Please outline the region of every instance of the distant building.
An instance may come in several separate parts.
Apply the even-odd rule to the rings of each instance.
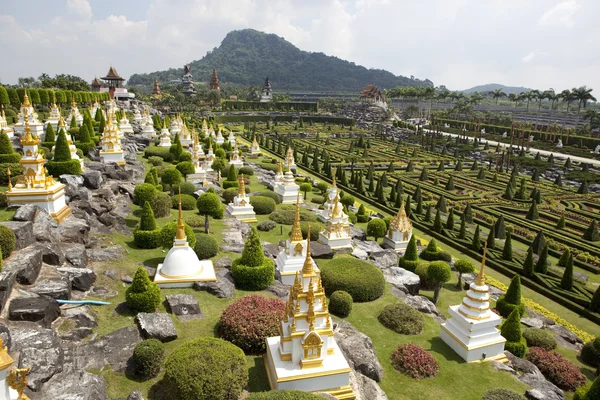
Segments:
[[[210,90],[213,90],[220,91],[220,83],[217,74],[216,69],[213,69],[212,75],[211,77],[209,86]]]
[[[152,94],[155,95],[160,95],[161,93],[158,80],[156,78],[155,80]]]
[[[95,77],[92,82],[91,85],[93,91],[95,92],[99,92],[101,87],[102,87],[102,83],[100,81],[97,77]]]
[[[384,96],[378,88],[373,84],[368,84],[363,90],[360,95],[361,102],[369,103],[378,106],[387,110],[387,104]]]
[[[193,76],[192,76],[191,72],[191,68],[190,64],[186,64],[184,67],[184,74],[181,79],[183,87],[183,93],[187,96],[193,96],[196,94],[196,90],[194,86]]]
[[[260,102],[270,102],[272,99],[272,90],[270,82],[268,76],[265,80],[265,82],[262,93]]]
[[[107,87],[108,85],[108,90],[111,100],[115,98],[115,94],[116,88],[122,85],[125,79],[120,76],[117,72],[115,68],[111,65],[108,72],[106,76],[101,78],[105,83]]]

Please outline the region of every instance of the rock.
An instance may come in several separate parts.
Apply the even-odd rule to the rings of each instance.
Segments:
[[[492,365],[496,371],[502,371],[510,373],[514,375],[516,375],[517,374],[515,370],[509,366],[502,362],[492,360]]]
[[[71,215],[64,220],[58,227],[58,231],[61,242],[75,243],[86,244],[88,241],[88,235],[90,228],[89,223],[85,220],[75,217],[75,215]]]
[[[39,391],[44,383],[46,382],[56,374],[63,371],[63,366],[64,354],[57,337],[51,329],[40,329],[20,328],[11,329],[12,347],[12,352],[19,352],[19,357],[18,368],[32,368],[28,375],[28,387],[34,391]]]
[[[127,398],[127,400],[144,400],[144,399],[141,392],[137,390],[132,392],[131,392]]]
[[[42,400],[108,400],[107,393],[107,385],[104,377],[83,371],[70,371],[57,374],[49,381],[45,383],[41,392],[38,398]]]
[[[534,318],[521,318],[520,322],[524,325],[528,327],[531,327],[541,329],[544,327],[544,323],[540,319]]]
[[[359,373],[351,371],[350,374],[350,384],[356,396],[354,400],[388,400],[387,396],[375,381]]]
[[[160,340],[162,342],[168,342],[177,339],[177,332],[174,324],[170,316],[166,313],[138,313],[136,317],[136,321],[144,338],[148,339],[152,338]]]
[[[77,268],[86,268],[88,264],[88,255],[87,250],[83,244],[71,243],[66,243],[62,245],[66,260],[73,266]]]
[[[399,288],[404,287],[407,293],[414,296],[418,295],[420,286],[420,277],[416,274],[403,268],[397,267],[391,267],[384,271],[384,277],[387,282]]]
[[[115,290],[110,290],[107,288],[103,286],[93,286],[90,292],[91,297],[92,296],[96,296],[104,298],[110,298],[114,297],[119,293]]]
[[[12,300],[9,305],[9,312],[8,319],[15,321],[28,321],[38,323],[45,327],[50,327],[51,323],[60,315],[61,311],[55,299],[47,297],[29,297],[25,298],[16,298]]]
[[[311,257],[314,259],[332,259],[334,255],[334,251],[327,245],[316,242],[311,241]]]
[[[351,226],[350,228],[350,232],[352,239],[359,240],[357,241],[362,241],[366,240],[366,236],[365,232],[360,229],[355,227],[356,226]]]
[[[334,322],[334,338],[352,369],[362,374],[377,382],[381,382],[383,375],[383,368],[380,363],[375,352],[371,339],[366,335],[356,330],[350,323],[344,321]]]
[[[526,360],[516,357],[508,351],[504,352],[509,361],[508,366],[519,372],[518,379],[522,382],[532,387],[528,392],[532,391],[529,396],[542,396],[540,397],[528,397],[534,399],[563,400],[565,399],[564,392],[553,384],[547,381],[543,375],[534,364]]]
[[[74,341],[79,341],[93,333],[93,329],[98,326],[95,314],[90,305],[79,305],[77,306],[63,306],[61,317],[54,321],[52,325],[55,330],[60,337],[61,340]]]
[[[564,327],[560,325],[551,325],[546,328],[552,331],[558,336],[562,338],[568,342],[569,343],[573,344],[582,343],[582,340],[575,335],[575,334],[568,330]]]
[[[398,255],[395,251],[391,250],[383,250],[378,252],[372,252],[370,255],[370,259],[374,265],[383,270],[389,268],[398,266]]]
[[[16,272],[6,271],[2,271],[0,274],[0,311],[4,309],[6,302],[10,296],[13,288],[16,281]]]
[[[60,245],[53,243],[48,242],[46,243],[36,243],[34,246],[35,248],[40,250],[42,254],[42,261],[47,264],[55,266],[60,266],[64,263],[66,259],[64,254],[61,249]]]
[[[93,270],[85,268],[65,267],[61,267],[56,269],[59,272],[66,275],[71,283],[71,287],[76,290],[83,291],[89,291],[96,279],[96,275]]]
[[[274,261],[276,259],[279,253],[279,248],[276,244],[272,244],[267,242],[262,242],[263,251],[265,256],[270,258]]]
[[[117,271],[110,269],[103,271],[103,275],[104,275],[114,280],[118,279],[117,278]]]
[[[355,247],[352,252],[351,254],[352,256],[362,260],[367,260],[368,258],[368,254],[365,250],[358,247]]]
[[[36,214],[33,221],[33,234],[36,241],[41,242],[51,242],[55,243],[59,241],[59,236],[57,232],[58,228],[58,223],[50,216],[46,210],[39,209]]]
[[[223,268],[230,269],[232,264],[232,262],[231,258],[227,257],[223,257],[213,263],[216,268]]]
[[[275,280],[274,284],[271,285],[264,290],[268,292],[269,292],[280,298],[287,298],[289,295],[289,286],[284,285],[284,284],[277,280]]]
[[[126,251],[123,247],[119,245],[109,247],[105,248],[100,248],[92,249],[88,250],[88,255],[90,260],[95,261],[104,261],[117,260],[123,257]]]
[[[543,325],[555,325],[555,321],[536,312],[528,308],[526,309],[528,317],[538,319],[543,322]]]
[[[167,295],[166,300],[172,313],[177,316],[179,320],[184,321],[195,319],[200,319],[204,318],[199,306],[197,299],[193,295],[185,294],[178,294],[174,295]]]
[[[378,243],[374,241],[370,241],[354,240],[353,242],[356,248],[363,250],[367,253],[370,254],[374,252],[380,252],[384,250],[381,247]]]
[[[37,282],[34,286],[29,289],[32,292],[38,294],[42,296],[47,296],[56,300],[69,300],[71,295],[71,285],[70,280],[66,279],[56,279],[54,280],[45,280]]]
[[[60,182],[68,186],[76,187],[80,187],[84,184],[84,180],[82,176],[76,175],[71,175],[63,174],[65,175],[60,175],[59,180],[60,178]]]
[[[6,346],[10,351],[12,342],[11,341],[11,336],[9,328],[3,323],[0,323],[0,339],[2,340],[3,346]]]
[[[217,282],[194,282],[194,289],[201,291],[206,291],[211,294],[212,294],[218,298],[232,298],[234,294],[235,287],[231,273],[227,270],[218,270],[216,272]]]
[[[392,287],[390,290],[393,295],[403,300],[406,304],[415,309],[421,312],[429,315],[433,317],[436,321],[441,323],[447,319],[439,312],[434,304],[430,300],[423,296],[417,295],[411,295],[407,293],[400,288]]]
[[[543,386],[539,388],[531,389],[527,390],[525,394],[526,399],[531,400],[559,400],[566,399],[563,392],[559,393],[555,391],[553,387],[548,387],[544,384],[541,385]],[[547,385],[550,382],[546,382]],[[555,388],[559,390],[561,389]]]
[[[118,186],[118,191],[123,194],[126,194],[130,200],[133,200],[135,187],[133,184],[123,183],[119,183]]]
[[[128,275],[123,277],[122,276],[121,281],[124,283],[128,284],[132,284],[133,280],[134,279],[130,276]]]
[[[103,182],[103,178],[100,171],[92,170],[86,170],[81,173],[84,183],[83,181],[84,186],[92,190],[100,188]]]
[[[31,204],[25,204],[18,208],[13,217],[13,221],[20,221],[22,222],[33,221],[39,207],[35,205]]]
[[[1,222],[1,224],[12,230],[15,235],[16,240],[15,243],[15,250],[19,250],[25,248],[29,246],[35,242],[35,238],[33,232],[33,223],[29,221],[22,222],[18,221],[11,221],[7,222]]]
[[[31,246],[31,247],[12,253],[10,257],[4,261],[3,270],[8,271],[16,272],[16,279],[20,284],[29,285],[35,283],[42,266],[42,251],[38,248]]]
[[[587,282],[589,278],[587,274],[582,272],[574,272],[573,275],[575,280],[581,281],[581,282],[585,283]]]

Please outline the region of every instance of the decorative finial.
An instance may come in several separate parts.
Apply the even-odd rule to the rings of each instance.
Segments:
[[[300,194],[298,193],[297,197],[296,208],[296,212],[291,235],[291,242],[299,242],[303,240],[300,224]]]
[[[239,183],[239,188],[238,195],[242,197],[246,196],[245,195],[245,186],[244,177],[242,173],[238,179]],[[235,168],[232,164],[231,168]]]
[[[9,191],[13,190],[12,189],[11,175],[11,171],[10,168],[7,168],[7,172],[8,186]]]
[[[487,242],[484,247],[482,261],[481,268],[475,282],[477,286],[484,286],[485,284],[485,275],[484,270],[486,258],[487,248]]]
[[[22,106],[25,107],[31,107],[31,103],[29,97],[27,93],[27,90],[25,90],[24,93],[24,100]]]
[[[180,185],[179,188],[179,200],[178,209],[179,207],[176,237],[177,240],[186,240],[185,227],[182,215],[182,209],[181,194]]]
[[[304,275],[305,274],[310,275],[314,273],[313,262],[311,257],[310,244],[310,224],[308,227],[307,239],[307,243],[306,252],[307,250],[305,261],[302,270],[302,274]]]
[[[333,176],[332,186],[335,188],[337,187],[336,184],[336,176],[337,168],[333,168],[332,172]]]

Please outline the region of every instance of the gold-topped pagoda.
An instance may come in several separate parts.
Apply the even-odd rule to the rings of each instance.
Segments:
[[[245,192],[245,186],[244,177],[242,173],[238,178],[238,195],[234,197],[233,201],[229,203],[226,209],[227,213],[232,217],[244,222],[256,222],[256,215],[254,211],[253,207],[250,203],[250,199]]]
[[[403,203],[402,201],[400,207],[396,216],[392,220],[387,234],[384,238],[384,246],[388,247],[398,252],[402,252],[406,250],[407,245],[411,238],[413,229],[412,224],[406,213]]]

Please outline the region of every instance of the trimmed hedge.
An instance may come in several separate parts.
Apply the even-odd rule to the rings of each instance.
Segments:
[[[132,357],[132,365],[134,374],[139,377],[145,380],[156,377],[159,373],[164,359],[164,347],[163,343],[156,339],[147,339],[137,344],[134,349]]]
[[[587,341],[583,346],[580,353],[581,360],[585,363],[596,368],[600,366],[600,353],[595,349],[593,341]]]
[[[126,302],[130,309],[137,313],[138,312],[154,312],[160,303],[160,289],[157,284],[151,282],[146,271],[143,267],[139,267],[134,276],[132,284],[126,291]]]
[[[176,236],[177,228],[177,222],[172,222],[162,227],[160,235],[160,245],[166,249],[170,249],[173,245],[174,240]],[[194,248],[196,243],[196,236],[192,228],[188,224],[184,222],[184,228],[188,243],[191,248]]]
[[[179,187],[181,191],[181,194],[192,195],[196,192],[196,188],[194,184],[190,182],[182,182],[184,183],[180,183]]]
[[[48,161],[46,165],[47,171],[48,169],[48,174],[57,177],[64,174],[75,175],[80,175],[82,171],[81,170],[81,165],[79,160],[73,159],[74,160],[62,161]]]
[[[133,231],[134,242],[137,247],[143,249],[154,249],[160,246],[161,240],[161,229],[159,228],[154,230],[143,230],[137,229]]]
[[[144,153],[144,157],[148,159],[151,157],[160,157],[165,162],[171,162],[175,159],[172,153],[170,153],[169,148],[165,147],[150,146],[145,149]]]
[[[529,347],[539,347],[549,351],[550,350],[554,350],[557,346],[557,342],[553,334],[549,331],[536,328],[527,328],[523,330],[522,334],[526,341]]]
[[[217,255],[219,250],[218,244],[215,238],[209,235],[205,234],[197,234],[196,237],[196,243],[194,247],[194,250],[200,260],[203,260],[211,258]]]
[[[251,196],[250,199],[250,203],[253,207],[256,214],[259,215],[265,215],[270,214],[275,211],[276,205],[275,201],[269,197],[263,196]]]
[[[259,231],[263,231],[267,232],[270,231],[276,227],[278,225],[273,221],[269,220],[265,220],[257,224],[257,228]]]
[[[329,309],[330,312],[339,317],[344,318],[348,316],[352,310],[353,302],[352,296],[346,292],[339,290],[341,291],[336,291],[330,296]]]
[[[14,249],[16,242],[16,238],[14,232],[10,229],[4,225],[0,225],[0,244],[1,256],[3,259],[9,257]]]
[[[281,202],[281,197],[276,193],[272,191],[263,191],[257,193],[256,196],[267,197],[268,197],[274,200],[276,204],[280,204]]]
[[[366,302],[375,300],[383,295],[385,287],[385,282],[382,271],[372,264],[362,260],[357,259],[348,255],[341,255],[331,261],[326,265],[321,268],[322,284],[326,293],[333,293],[339,290],[345,291],[351,295],[354,302]]]
[[[400,301],[399,303],[389,304],[382,310],[378,316],[378,319],[381,324],[397,333],[408,335],[415,335],[423,332],[424,326],[424,317],[420,312]]]
[[[151,201],[151,206],[153,210],[155,217],[159,218],[168,217],[171,213],[172,201],[170,196],[166,193],[158,192],[157,196]]]
[[[274,280],[274,274],[275,272],[273,259],[265,259],[263,265],[255,267],[251,267],[241,264],[239,258],[232,262],[231,272],[234,278],[235,284],[239,289],[252,291],[261,290],[273,284]]]
[[[150,203],[155,199],[159,192],[154,185],[147,183],[143,183],[135,186],[134,192],[133,203],[139,206],[143,206],[146,201]]]
[[[181,202],[182,210],[193,210],[196,208],[196,204],[197,200],[191,195],[187,194],[181,194]],[[177,194],[171,197],[172,204],[172,208],[174,209],[178,209],[179,205],[179,195]]]
[[[294,221],[295,217],[295,205],[282,205],[282,206],[269,215],[269,219],[281,224],[286,225],[292,225]],[[317,222],[317,216],[313,213],[301,208],[300,211],[300,221]]]
[[[206,337],[202,337],[186,342],[170,354],[165,364],[164,382],[170,398],[181,400],[238,400],[248,382],[248,373],[245,356],[242,350],[236,346],[222,339]]]

